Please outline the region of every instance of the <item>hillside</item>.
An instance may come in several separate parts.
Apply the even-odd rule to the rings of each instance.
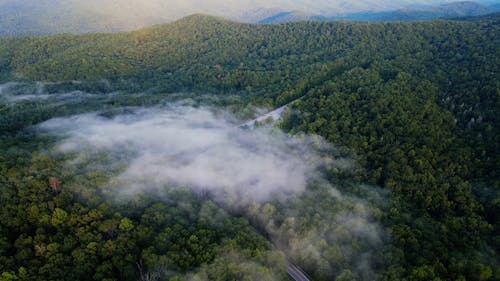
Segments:
[[[144,269],[151,270],[163,263],[174,269],[163,274],[174,280],[189,280],[188,272],[196,272],[210,280],[237,280],[249,275],[255,280],[280,280],[284,278],[284,260],[267,239],[288,249],[283,251],[316,280],[497,280],[499,275],[499,242],[500,88],[500,18],[497,14],[471,21],[436,20],[427,22],[397,23],[306,22],[267,25],[244,24],[198,14],[174,22],[135,31],[110,34],[62,35],[0,39],[0,82],[21,82],[0,88],[0,95],[15,95],[23,91],[46,94],[75,93],[90,95],[87,100],[80,97],[61,104],[59,100],[2,102],[0,175],[11,189],[0,197],[8,208],[1,208],[1,219],[0,270],[14,276],[59,278],[65,274],[61,267],[71,271],[73,278],[138,280]],[[107,124],[109,130],[100,130],[88,140],[100,143],[102,135],[124,124],[134,123],[128,113],[140,106],[156,107],[182,92],[193,101],[208,99],[211,105],[225,106],[242,115],[254,106],[274,108],[291,103],[278,127],[302,141],[315,134],[332,144],[320,169],[325,177],[309,185],[302,196],[293,197],[285,204],[279,200],[245,205],[236,211],[206,200],[202,191],[194,195],[183,189],[167,194],[166,200],[157,199],[154,192],[117,206],[105,202],[113,187],[122,183],[113,179],[128,154],[119,152],[108,156],[93,152],[70,151],[51,158],[37,152],[58,141],[43,131],[32,131],[34,124],[83,113],[88,114],[62,123],[71,131],[75,119],[89,126],[85,132],[93,132],[92,122]],[[45,178],[36,175],[37,168],[47,175],[58,171],[74,190],[52,196],[46,192]],[[128,131],[120,130],[120,145],[131,143],[148,147],[162,146],[154,131],[130,136]],[[161,124],[170,120],[167,112],[160,120],[146,118],[154,107],[137,114],[143,123]],[[220,125],[203,120],[195,128],[216,128]],[[69,158],[78,156],[75,166],[66,167]],[[353,163],[327,164],[348,157]],[[246,135],[252,151],[257,151],[250,135]],[[161,169],[152,164],[150,177]],[[209,220],[213,216],[221,217],[221,222]],[[114,160],[119,163],[101,171]],[[37,226],[23,222],[25,216]],[[236,147],[249,145],[243,140]],[[154,149],[144,155],[155,155]]]

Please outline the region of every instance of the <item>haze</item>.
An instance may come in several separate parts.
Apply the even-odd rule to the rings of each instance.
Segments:
[[[0,16],[6,17],[8,11],[41,11],[49,12],[49,18],[52,11],[56,12],[51,17],[63,17],[78,13],[88,13],[87,16],[98,15],[111,17],[110,21],[132,21],[131,25],[137,25],[146,24],[150,22],[166,20],[174,20],[195,13],[204,13],[223,16],[230,18],[237,18],[243,14],[252,10],[266,8],[275,8],[283,10],[295,10],[308,13],[328,16],[354,12],[378,11],[395,9],[418,5],[433,5],[453,1],[421,0],[412,1],[408,0],[389,1],[385,0],[359,0],[355,1],[339,0],[335,1],[323,0],[314,1],[304,0],[246,0],[234,1],[212,0],[203,1],[199,0],[92,0],[85,1],[77,0],[28,0],[24,1],[12,0],[1,0],[0,9],[4,11],[4,15],[0,11]]]
[[[320,160],[320,156],[315,153],[313,148],[324,144],[319,137],[292,137],[280,131],[262,128],[253,130],[246,130],[238,127],[207,109],[198,109],[190,107],[169,105],[166,109],[156,109],[138,110],[133,114],[121,115],[111,118],[106,118],[93,113],[66,118],[53,119],[44,123],[40,127],[67,137],[60,144],[59,149],[64,152],[95,151],[108,151],[123,155],[129,155],[129,167],[118,179],[121,183],[127,183],[127,189],[120,189],[123,194],[133,194],[144,191],[143,187],[152,188],[167,183],[190,187],[197,191],[206,191],[232,198],[249,198],[256,201],[265,201],[274,196],[281,197],[302,192],[306,186],[307,179],[314,171]]]

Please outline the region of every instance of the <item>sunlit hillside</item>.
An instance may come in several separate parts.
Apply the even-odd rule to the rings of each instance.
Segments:
[[[0,37],[0,268],[0,281],[23,280],[271,280],[358,281],[498,280],[500,275],[500,169],[500,13],[475,17],[409,22],[360,22],[317,20],[271,24],[248,24],[218,16],[195,14],[168,23],[126,32]],[[102,2],[100,15],[84,8],[87,3],[49,1],[62,17],[67,9],[95,20],[96,26],[115,19],[101,16],[112,9],[120,19],[135,22],[158,8],[149,1],[138,10],[119,2]],[[294,5],[310,6],[309,11],[338,2],[292,1]],[[6,13],[14,17],[25,9],[20,2]],[[192,10],[191,2],[185,2],[176,12]]]

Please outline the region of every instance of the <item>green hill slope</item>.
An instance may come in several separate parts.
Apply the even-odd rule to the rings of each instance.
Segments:
[[[299,98],[281,126],[290,133],[307,132],[319,134],[340,147],[342,151],[355,159],[359,166],[349,177],[382,186],[392,194],[388,212],[381,216],[391,235],[391,246],[385,250],[384,280],[498,280],[499,223],[498,219],[500,148],[500,16],[491,16],[475,22],[439,21],[411,23],[380,23],[308,22],[273,25],[247,25],[201,15],[194,15],[172,23],[132,32],[113,34],[61,35],[42,37],[9,38],[0,40],[0,76],[1,80],[83,81],[87,91],[101,92],[104,79],[107,88],[128,91],[174,92],[189,91],[221,95],[236,94],[253,103],[279,106]],[[331,280],[315,265],[305,265],[305,269],[317,280]],[[14,127],[12,122],[2,122],[3,130],[15,133],[24,127]],[[29,116],[42,122],[50,115]],[[330,171],[332,178],[338,176],[335,171]],[[329,256],[326,251],[318,254]]]

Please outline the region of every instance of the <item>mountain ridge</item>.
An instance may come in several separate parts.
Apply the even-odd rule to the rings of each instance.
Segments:
[[[361,0],[354,2],[343,1],[339,2],[319,1],[314,2],[294,1],[290,2],[278,0],[273,2],[259,1],[243,1],[240,6],[230,6],[225,8],[221,0],[213,0],[199,4],[174,0],[149,0],[138,3],[131,0],[107,0],[103,1],[91,0],[84,2],[73,0],[42,0],[38,1],[30,0],[23,1],[9,0],[2,0],[0,4],[0,36],[39,35],[44,34],[110,32],[128,31],[161,23],[170,22],[191,14],[198,13],[212,14],[239,21],[257,23],[266,23],[311,20],[348,19],[345,15],[352,15],[353,19],[359,18],[363,12],[366,18],[372,14],[410,6],[435,4],[440,2],[432,0],[418,0],[417,4],[404,0],[392,3],[385,2],[382,4],[367,0]],[[461,16],[459,13],[453,16]],[[443,1],[448,3],[453,1]]]
[[[439,20],[422,22],[330,22],[310,21],[280,24],[246,24],[196,13],[172,23],[126,32],[107,34],[62,35],[0,38],[0,80],[32,81],[28,88],[2,90],[2,111],[0,123],[1,169],[7,176],[19,174],[27,178],[11,184],[1,196],[9,207],[1,209],[6,240],[0,244],[1,275],[28,279],[63,280],[70,274],[77,280],[104,279],[140,280],[143,264],[146,270],[157,268],[157,261],[172,259],[179,273],[192,272],[211,263],[219,251],[201,260],[178,256],[178,252],[194,248],[183,244],[190,235],[178,235],[171,245],[181,244],[173,252],[165,247],[169,233],[181,233],[176,230],[164,232],[166,226],[133,211],[125,221],[112,223],[119,233],[112,231],[106,216],[95,231],[104,238],[79,240],[93,229],[78,230],[81,206],[80,198],[75,196],[75,205],[66,204],[67,200],[50,192],[45,177],[33,177],[41,168],[50,177],[54,176],[54,162],[59,159],[64,193],[71,186],[82,192],[91,209],[101,206],[87,188],[97,189],[107,173],[95,173],[96,163],[110,164],[105,158],[94,162],[92,155],[101,158],[100,153],[89,152],[89,169],[77,162],[75,169],[88,171],[70,186],[65,157],[51,158],[31,150],[19,150],[23,145],[39,149],[41,144],[33,143],[33,126],[47,120],[93,111],[100,121],[116,121],[115,116],[138,106],[159,107],[177,92],[194,99],[208,97],[212,103],[245,115],[252,114],[254,106],[275,108],[296,100],[284,114],[280,129],[299,138],[309,134],[322,136],[311,143],[318,149],[328,151],[320,167],[326,176],[325,189],[305,188],[315,195],[291,199],[297,207],[290,217],[280,215],[288,205],[279,202],[262,206],[262,213],[274,222],[261,225],[285,234],[278,242],[298,249],[295,260],[315,280],[476,280],[478,275],[489,281],[499,276],[497,252],[499,237],[497,188],[500,184],[498,176],[500,123],[498,86],[500,33],[499,15],[468,21]],[[334,186],[355,194],[368,194],[366,202],[377,202],[367,221],[381,221],[388,234],[387,238],[358,239],[360,232],[371,234],[379,228],[358,229],[359,220],[352,218],[353,209],[365,214],[367,209],[359,205],[359,200],[331,191]],[[180,213],[167,213],[162,209],[147,216],[167,215],[164,222],[191,217],[197,222],[200,212],[194,208],[193,216]],[[124,238],[120,243],[129,248],[98,256],[94,249],[106,249],[113,237]],[[62,105],[60,99],[40,100],[47,93],[64,93],[77,99]],[[289,228],[308,234],[306,243],[297,243]],[[49,162],[43,167],[38,160],[26,167],[24,158],[40,157]],[[39,207],[25,209],[37,194],[43,194]],[[141,224],[148,220],[162,235],[144,230]],[[224,260],[214,268],[213,277],[228,269]],[[312,245],[319,258],[311,259],[311,251],[302,251],[302,245]],[[32,249],[37,246],[51,255],[56,251],[58,257],[38,255]],[[141,148],[147,133],[131,135]],[[343,159],[344,155],[352,157],[354,162],[333,164],[333,159]],[[196,246],[196,256],[205,256],[207,246]],[[248,237],[237,237],[231,245],[240,246]],[[248,214],[259,214],[261,208],[252,204]],[[27,99],[9,100],[20,90]],[[118,218],[111,206],[103,207],[109,211],[109,218]],[[36,222],[47,235],[26,236],[38,232]],[[349,222],[346,230],[339,228],[338,220]],[[349,197],[350,204],[344,208],[340,197]],[[51,145],[44,132],[38,141]],[[128,130],[108,130],[114,137]],[[69,118],[68,129],[81,123]],[[101,264],[119,261],[117,265],[101,268]],[[366,254],[373,263],[366,272]],[[85,254],[86,266],[82,266],[79,253]],[[204,130],[212,125],[203,122],[198,125]],[[96,98],[78,98],[84,92]],[[159,168],[157,161],[152,171],[155,175]],[[36,224],[24,223],[27,216]],[[68,236],[76,242],[67,246]],[[140,264],[146,256],[152,262]],[[325,147],[323,139],[335,146]],[[347,184],[352,180],[364,185]],[[325,195],[333,200],[320,201]],[[258,248],[251,242],[249,250]],[[160,138],[151,143],[164,143]]]
[[[408,8],[392,11],[373,13],[360,13],[348,15],[342,18],[351,20],[374,21],[405,21],[428,20],[443,18],[448,18],[484,15],[497,12],[499,10],[493,6],[482,5],[476,2],[470,1],[463,1],[459,2],[447,3],[435,6],[416,8]]]

